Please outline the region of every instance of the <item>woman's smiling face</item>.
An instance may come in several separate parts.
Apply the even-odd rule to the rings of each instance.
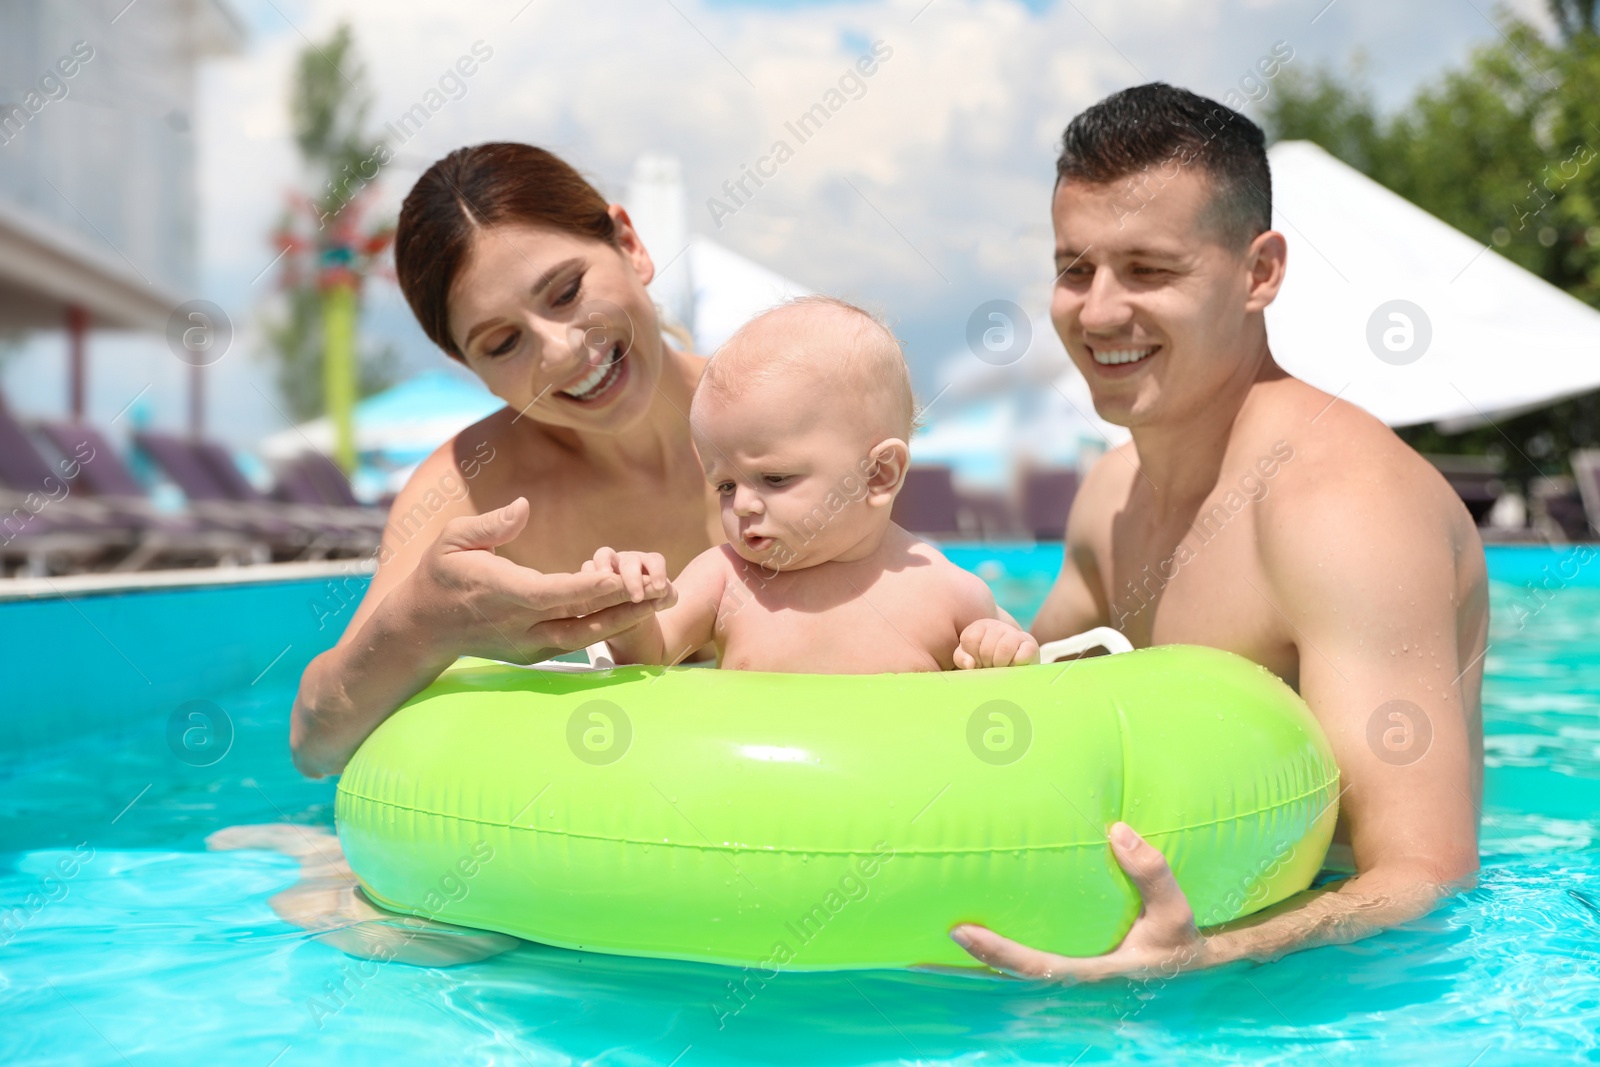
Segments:
[[[621,207],[610,209],[617,221],[617,246],[543,227],[516,224],[481,228],[449,295],[450,334],[466,363],[494,393],[515,410],[542,423],[582,431],[609,433],[627,428],[646,412],[661,371],[663,352],[654,308],[645,287],[653,275],[653,265]]]

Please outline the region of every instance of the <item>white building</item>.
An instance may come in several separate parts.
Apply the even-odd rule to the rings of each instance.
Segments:
[[[238,51],[244,38],[241,23],[217,0],[0,0],[0,334],[65,328],[69,339],[71,410],[81,415],[87,329],[164,331],[173,310],[194,293],[197,207],[193,118],[197,66],[206,58]]]

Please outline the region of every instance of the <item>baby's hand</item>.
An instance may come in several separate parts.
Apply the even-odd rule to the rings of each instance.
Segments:
[[[620,552],[608,547],[602,547],[580,568],[584,572],[614,573],[621,576],[633,603],[640,603],[647,599],[665,599],[655,607],[659,610],[671,606],[676,599],[676,593],[667,577],[666,565],[662,554],[631,551]]]
[[[1035,639],[1028,633],[1007,622],[997,619],[982,619],[969,624],[961,634],[954,658],[957,668],[962,669],[1015,666],[1038,662],[1040,649]]]

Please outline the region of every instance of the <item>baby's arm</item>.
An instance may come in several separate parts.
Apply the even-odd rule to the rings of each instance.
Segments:
[[[615,662],[649,664],[675,663],[711,640],[727,570],[719,549],[711,549],[692,560],[674,582],[666,582],[664,562],[659,554],[615,551],[604,547],[582,568],[586,571],[597,569],[622,575],[629,590],[639,599],[658,582],[670,585],[670,593],[663,598],[664,608],[630,629],[607,639]]]
[[[1014,619],[996,604],[986,584],[968,572],[962,572],[964,588],[959,599],[958,623],[961,627],[957,647],[952,655],[958,669],[1010,666],[1036,663],[1039,659],[1039,647],[1036,640],[1016,624]]]

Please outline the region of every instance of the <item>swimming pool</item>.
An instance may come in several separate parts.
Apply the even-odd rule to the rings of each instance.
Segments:
[[[1316,949],[1270,965],[1239,965],[1147,985],[1126,980],[1068,989],[916,973],[782,974],[719,1028],[734,971],[703,965],[582,954],[531,945],[480,964],[442,970],[354,961],[276,919],[266,901],[294,878],[294,861],[269,852],[205,852],[203,837],[225,825],[282,820],[331,826],[334,786],[300,779],[286,759],[286,715],[300,667],[335,635],[360,581],[330,574],[265,584],[0,603],[7,696],[0,740],[0,1061],[9,1064],[425,1064],[1062,1063],[1360,1063],[1515,1064],[1600,1059],[1600,561],[1579,565],[1574,550],[1492,549],[1494,612],[1485,688],[1486,778],[1482,884],[1419,922],[1354,945]],[[957,546],[949,554],[986,577],[1017,616],[1030,617],[1059,562],[1059,547]]]

